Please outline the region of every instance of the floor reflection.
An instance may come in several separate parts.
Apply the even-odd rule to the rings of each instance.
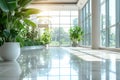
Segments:
[[[106,59],[101,56],[99,57],[93,56],[86,53],[82,53],[78,51],[77,56],[71,52],[68,51],[62,48],[50,48],[48,49],[32,49],[23,50],[18,60],[18,62],[0,62],[0,80],[120,80],[120,59],[117,58],[117,59],[112,55],[108,60],[108,58]],[[84,59],[87,58],[86,56],[90,56],[93,58],[88,57],[89,59]],[[94,58],[98,58],[99,59],[94,59]],[[95,60],[90,60],[93,59]]]
[[[73,68],[75,63],[71,61],[72,59],[71,55],[66,51],[64,50],[59,49],[61,48],[52,48],[50,49],[34,50],[30,51],[30,50],[23,51],[21,55],[18,60],[21,66],[22,72],[21,76],[21,80],[23,79],[24,80],[30,79],[31,80],[61,80],[65,79],[67,80],[71,80],[73,79],[78,80],[78,73],[77,69],[75,69]]]
[[[85,54],[80,57],[81,56],[78,56],[74,55],[67,51],[61,48],[48,48],[50,49],[34,50],[30,51],[32,50],[23,51],[19,59],[19,62],[21,66],[22,72],[21,76],[21,80],[120,80],[118,76],[119,76],[120,72],[119,66],[120,68],[119,61],[120,60],[116,60],[113,56],[111,59],[106,59],[98,57],[96,57],[101,59],[94,61],[96,60],[83,59],[86,57],[84,56],[88,56],[88,54]],[[89,56],[93,57],[94,58],[96,56],[89,55]],[[81,54],[80,52],[79,54]],[[84,58],[82,58],[83,56]]]
[[[47,75],[47,72],[49,72],[51,63],[49,62],[51,62],[50,59],[51,59],[49,55],[50,55],[47,50],[43,49],[38,50],[40,49],[35,50],[37,49],[33,50],[30,50],[22,51],[22,53],[18,60],[18,61],[20,65],[22,70],[21,79],[21,80],[30,79],[28,78],[32,79],[31,78],[36,79],[39,77],[37,76],[42,76]]]
[[[18,62],[14,61],[10,62],[0,62],[0,80],[19,80],[20,79],[21,69]]]

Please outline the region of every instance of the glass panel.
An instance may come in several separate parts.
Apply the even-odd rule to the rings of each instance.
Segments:
[[[100,0],[101,3],[105,2],[105,0]]]
[[[51,28],[52,32],[52,35],[51,33],[52,39],[52,40],[50,44],[52,46],[59,46],[59,25],[52,25],[52,30]],[[54,26],[54,27],[53,28],[53,26]],[[56,27],[55,28],[55,26],[56,26]]]
[[[50,23],[49,18],[50,17],[44,16],[39,16],[39,18],[38,23],[41,24],[49,24]]]
[[[89,22],[90,21],[89,27],[90,25],[89,29],[90,27],[90,33],[92,33],[92,16],[88,17],[90,18]]]
[[[92,24],[91,26],[92,21],[91,17],[92,18],[90,14],[91,14],[91,0],[89,0],[83,8],[82,11],[82,25],[81,26],[84,32],[83,41],[81,41],[84,46],[90,46],[91,44],[91,28]]]
[[[88,34],[90,30],[89,29],[88,20],[87,18],[85,24],[86,24],[85,28],[86,26],[86,34]]]
[[[78,16],[78,11],[71,11],[71,16]]]
[[[72,11],[42,11],[39,15],[39,23],[42,24],[48,24],[50,27],[52,32],[51,33],[52,40],[50,44],[50,46],[70,46],[69,30],[70,27],[76,25],[78,25],[78,11],[74,11],[76,10]]]
[[[101,7],[100,20],[100,31],[101,29],[100,38],[100,45],[105,47],[106,45],[106,5],[105,0],[101,0],[101,4],[102,2]]]
[[[47,80],[59,80],[59,76],[49,76]]]
[[[86,5],[86,16],[88,16],[89,15],[88,10],[88,2]]]
[[[60,11],[60,15],[63,16],[70,16],[70,11]]]
[[[79,15],[80,21],[80,25],[82,25],[82,12],[80,12],[80,17]]]
[[[83,8],[83,17],[85,22],[86,14],[85,16],[86,12],[85,14],[85,8]]]
[[[60,45],[63,46],[70,46],[70,42],[69,33],[70,25],[59,25],[61,26],[60,29]],[[64,28],[64,26],[65,26],[65,27]]]
[[[82,10],[82,20],[81,20],[83,23],[84,19],[84,7]]]
[[[71,75],[73,75],[77,76],[79,74],[79,70],[71,68]],[[77,65],[79,64],[78,62]],[[75,65],[74,64],[74,66],[75,66]],[[75,80],[76,80],[76,79],[75,78]]]
[[[69,33],[70,25],[60,25],[60,35],[62,31],[63,35],[65,33]],[[64,33],[63,34],[63,32],[64,32]]]
[[[37,77],[37,80],[47,80],[47,76],[39,76],[41,77]],[[25,79],[28,80],[30,79]],[[34,79],[33,78],[33,80],[34,80]]]
[[[106,28],[106,11],[105,7],[106,9],[105,5],[106,7],[105,3],[101,5],[101,9],[100,22],[101,30]]]
[[[80,76],[71,76],[71,80],[80,80],[79,77]]]
[[[92,11],[91,5],[92,7],[91,2],[93,0],[89,0],[90,4],[90,15]]]
[[[60,76],[60,80],[71,80],[70,77],[71,76]]]
[[[70,68],[60,68],[60,75],[65,75],[69,76],[70,74]]]
[[[54,68],[50,69],[50,70],[48,74],[50,76],[59,76],[60,75],[59,72],[59,68]]]
[[[70,17],[60,17],[60,24],[70,24]]]
[[[78,25],[78,17],[71,17],[71,24],[74,25]]]
[[[59,11],[49,11],[49,16],[59,16]]]
[[[88,46],[88,42],[89,42],[88,38],[88,34],[84,35],[86,36],[86,41],[85,39],[86,43],[85,41],[86,45],[87,46]]]
[[[53,16],[55,17],[50,17],[50,24],[59,24],[59,17],[57,17]]]
[[[109,24],[110,26],[115,24],[116,18],[116,0],[109,0]]]
[[[105,46],[106,44],[106,30],[102,30],[104,31],[101,31],[101,33],[100,40],[101,38],[100,42],[101,40],[101,46]]]
[[[110,37],[109,42],[110,42],[109,46],[111,47],[115,47],[115,34],[116,30],[115,26],[113,27],[111,27],[110,30],[110,36],[109,34]]]
[[[91,37],[92,34],[90,32],[89,37],[89,46],[91,46],[91,39],[92,35]]]
[[[48,11],[42,11],[38,14],[41,16],[48,16]]]

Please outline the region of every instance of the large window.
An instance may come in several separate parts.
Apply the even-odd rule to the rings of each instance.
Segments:
[[[48,21],[46,21],[52,32],[51,31],[52,39],[50,46],[70,46],[71,44],[69,36],[69,31],[70,27],[75,26],[73,25],[78,25],[78,11],[76,10],[74,11],[42,11],[39,16],[41,16],[41,19],[42,17],[44,21],[45,17],[49,18],[48,19]]]
[[[116,21],[116,9],[117,5],[116,4],[116,0],[100,0],[101,8],[100,20],[100,24],[101,30],[100,28],[101,34],[101,41],[100,39],[101,43],[101,46],[104,47],[116,47],[116,24],[117,26]]]
[[[84,7],[82,8],[81,15],[81,22],[82,20],[81,24],[84,31],[84,37],[83,35],[82,45],[85,46],[91,46],[91,0],[88,0],[88,1]]]
[[[100,21],[100,30],[101,34],[100,38],[101,40],[100,39],[101,43],[100,41],[102,47],[103,45],[105,48],[106,44],[106,1],[105,0],[101,0],[100,5],[101,3],[101,8]]]
[[[115,39],[116,33],[116,0],[109,0],[109,28],[108,26],[109,30],[109,47],[115,47],[115,45],[116,37]]]
[[[103,47],[107,47],[116,48],[114,47],[120,48],[120,16],[119,18],[120,14],[120,0],[100,0],[100,46]],[[81,18],[80,22],[81,20],[82,27],[84,31],[84,38],[82,42],[82,45],[85,46],[91,46],[91,23],[92,19],[91,14],[91,0],[88,0],[88,1],[81,10]]]

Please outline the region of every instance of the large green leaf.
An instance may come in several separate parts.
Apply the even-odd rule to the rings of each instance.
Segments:
[[[19,30],[20,32],[23,28],[24,30],[24,25],[20,22],[22,21],[18,21],[16,24],[16,26]]]
[[[10,35],[12,39],[15,39],[18,34],[18,31],[14,29],[11,29],[10,32],[11,35]]]
[[[22,7],[22,8],[27,6],[32,0],[19,0],[18,3],[19,6]]]
[[[29,8],[25,9],[23,9],[22,12],[23,14],[29,16],[33,14],[38,14],[40,12],[39,9]]]
[[[8,6],[10,11],[12,11],[17,8],[17,0],[7,0],[8,2]]]
[[[3,45],[3,41],[4,42],[0,36],[0,46]]]
[[[24,22],[28,25],[34,27],[36,27],[36,24],[30,20],[29,19],[25,19]]]
[[[7,42],[10,35],[10,30],[5,29],[3,32],[4,37]]]
[[[16,11],[15,15],[17,18],[21,18],[21,19],[25,18],[29,18],[30,16],[30,15],[34,14],[38,14],[39,12],[39,10],[38,9],[28,8],[27,9],[23,9],[19,12],[20,11]]]
[[[0,7],[3,11],[8,12],[9,11],[8,4],[7,6],[6,0],[0,0]]]
[[[17,0],[0,0],[0,7],[3,11],[7,12],[12,11],[17,7]]]

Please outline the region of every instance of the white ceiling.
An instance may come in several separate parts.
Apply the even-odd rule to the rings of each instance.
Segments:
[[[82,8],[87,1],[88,0],[33,0],[32,4],[28,7],[37,8],[41,10],[77,10]]]
[[[88,0],[79,0],[77,4],[77,5],[79,8],[80,9],[85,5]]]
[[[55,5],[45,4],[33,4],[27,7],[33,8],[36,8],[42,10],[78,10],[78,9],[77,5],[71,5],[67,4],[69,5],[62,4],[58,5],[60,4]]]
[[[33,0],[32,4],[33,3],[46,4],[75,4],[79,1],[77,0]]]

